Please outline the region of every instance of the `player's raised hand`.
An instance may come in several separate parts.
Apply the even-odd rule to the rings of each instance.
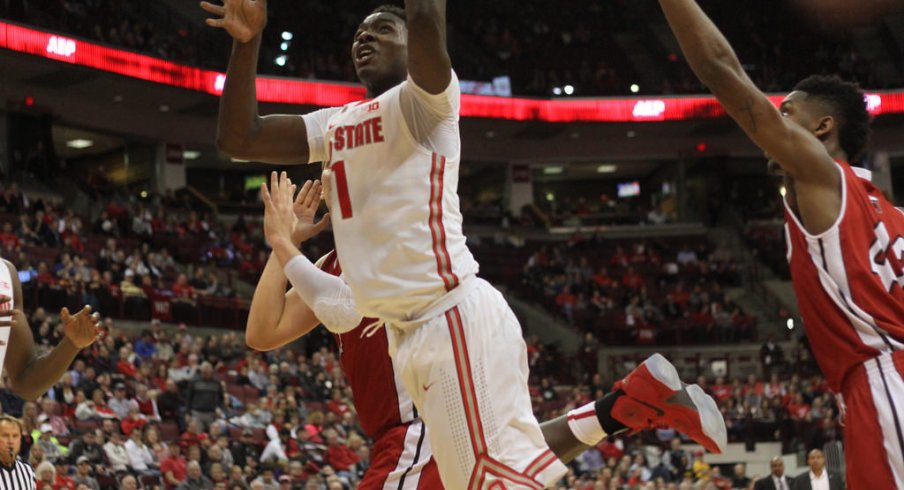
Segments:
[[[66,336],[73,345],[79,349],[83,349],[89,346],[97,340],[100,334],[99,327],[100,319],[98,313],[91,313],[91,307],[86,305],[85,307],[74,315],[71,315],[67,307],[63,307],[60,312],[60,319],[63,324]]]
[[[216,18],[207,18],[206,23],[210,26],[225,29],[233,38],[243,43],[247,43],[262,32],[267,22],[267,0],[222,0],[224,5],[218,5],[205,1],[200,2],[202,9],[218,17]]]
[[[314,222],[320,203],[322,195],[322,189],[321,182],[316,180],[312,181],[308,180],[302,187],[295,199],[294,206],[294,211],[297,221],[293,231],[292,239],[295,244],[301,243],[317,235],[325,228],[328,223],[329,213],[325,214],[318,222]]]
[[[291,240],[297,219],[294,210],[293,196],[295,188],[285,171],[278,173],[274,171],[271,175],[269,190],[265,183],[261,188],[261,196],[265,206],[264,223],[264,233],[271,245],[280,240]]]

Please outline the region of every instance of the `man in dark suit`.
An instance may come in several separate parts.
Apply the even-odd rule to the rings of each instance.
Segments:
[[[812,449],[808,455],[808,464],[811,470],[798,476],[794,481],[794,485],[792,490],[845,490],[845,482],[839,475],[832,473],[825,469],[825,458],[823,452],[818,449]]]
[[[774,456],[770,462],[771,472],[769,475],[759,480],[755,483],[754,490],[792,490],[792,480],[784,475],[784,463],[780,456]]]

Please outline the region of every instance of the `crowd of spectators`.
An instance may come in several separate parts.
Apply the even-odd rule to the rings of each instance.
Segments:
[[[656,32],[667,28],[656,3],[621,0],[601,3],[583,0],[562,8],[540,0],[487,2],[461,1],[448,11],[450,52],[459,75],[465,79],[488,81],[503,74],[510,77],[515,95],[550,96],[554,88],[572,85],[579,96],[629,94],[631,85],[643,80],[633,59],[647,57],[662,71],[654,76],[657,86],[640,86],[643,93],[700,93],[703,89],[677,53],[658,40]],[[732,8],[721,2],[709,0],[700,2],[729,37],[751,77],[765,90],[786,91],[807,74],[829,71],[857,79],[872,89],[901,83],[902,72],[881,79],[865,54],[857,49],[851,29],[828,29],[823,20],[798,11],[788,2],[769,0],[748,4],[742,9]],[[66,0],[61,4],[44,0],[5,0],[0,3],[0,16],[151,54],[169,60],[224,70],[230,44],[226,36],[179,12],[169,10],[166,4],[147,0],[102,2],[93,0]],[[349,53],[350,39],[365,11],[359,3],[347,0],[306,0],[288,5],[271,3],[269,24],[263,40],[261,72],[268,74],[330,80],[355,81]],[[893,59],[902,48],[878,26],[882,59]],[[281,66],[273,62],[280,55],[287,57]],[[287,40],[281,32],[293,33]]]
[[[14,184],[0,187],[0,216],[3,222],[0,234],[0,253],[19,268],[25,294],[53,308],[89,304],[95,309],[119,317],[147,320],[152,319],[198,324],[200,305],[218,298],[239,309],[246,304],[233,290],[232,277],[237,274],[254,282],[263,269],[267,255],[258,225],[240,218],[229,226],[205,213],[170,197],[152,196],[146,199],[111,197],[100,198],[96,204],[102,209],[93,222],[64,207],[59,197],[29,198]],[[317,247],[308,250],[318,253]]]
[[[618,241],[576,238],[566,244],[540,245],[529,257],[523,269],[522,283],[554,313],[577,327],[601,337],[606,337],[604,330],[619,331],[628,335],[619,337],[621,341],[642,344],[663,343],[662,334],[677,327],[689,329],[691,337],[687,340],[729,342],[755,339],[755,321],[727,296],[723,288],[740,285],[741,271],[731,252],[724,244],[713,248],[706,240],[689,239],[683,243],[674,240]]]
[[[167,331],[154,319],[140,336],[128,337],[107,318],[104,339],[82,353],[58,385],[36,403],[27,403],[0,389],[1,411],[23,417],[28,436],[22,454],[37,470],[41,488],[144,488],[339,489],[354,488],[370,460],[370,445],[357,426],[352,399],[329,338],[318,330],[300,347],[265,354],[249,351],[236,333],[200,336],[185,326]],[[176,257],[205,257],[210,266],[241,268],[251,254],[234,244],[235,237],[255,236],[255,225],[239,222],[228,228],[168,196],[139,201],[104,197],[101,217],[90,224],[52,199],[28,199],[14,184],[0,190],[0,214],[7,218],[0,239],[1,252],[28,271],[38,261],[28,286],[66,291],[77,304],[89,303],[104,311],[104,290],[118,291],[123,298],[149,291],[144,286],[171,291],[174,304],[205,294],[226,294],[213,276],[205,286],[200,266],[190,272]],[[717,284],[737,283],[739,270],[727,249],[695,239],[607,242],[575,235],[567,244],[535,248],[523,270],[523,282],[556,305],[556,313],[578,324],[586,310],[607,322],[618,317],[640,342],[646,342],[643,325],[666,329],[671,316],[713,315],[732,308]],[[770,380],[699,380],[721,403],[733,441],[781,440],[791,447],[812,447],[839,436],[832,414],[837,410],[821,379],[792,376],[767,368]],[[669,481],[673,488],[728,488],[719,467],[708,468],[701,457],[670,447],[676,433],[661,429],[655,433],[609,440],[581,456],[560,488],[665,488]],[[583,363],[587,377],[573,385],[565,362],[555,349],[528,338],[532,398],[538,418],[547,420],[603,395],[612,381],[596,373],[596,362]],[[50,312],[59,307],[49,294],[37,294],[29,320],[41,350],[57,344],[63,332]],[[173,252],[156,244],[167,237],[177,243],[203,243],[203,247]],[[741,337],[742,328],[721,332],[726,340]],[[587,345],[599,345],[595,331],[590,330]],[[41,252],[53,251],[53,256],[41,265]]]
[[[109,202],[94,224],[63,207],[61,201],[52,198],[29,200],[13,185],[0,190],[0,212],[6,218],[0,238],[1,253],[16,265],[23,280],[23,288],[30,297],[39,297],[42,303],[52,307],[90,304],[95,310],[150,319],[153,307],[154,316],[166,320],[174,318],[171,305],[181,304],[192,307],[199,296],[229,296],[233,293],[228,286],[221,284],[217,274],[200,266],[188,267],[177,262],[169,247],[160,245],[194,237],[206,237],[210,226],[195,212],[190,212],[185,220],[162,205],[154,215],[143,203]]]

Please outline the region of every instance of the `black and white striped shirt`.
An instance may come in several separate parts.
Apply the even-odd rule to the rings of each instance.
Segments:
[[[34,471],[29,464],[17,458],[13,467],[7,467],[0,463],[0,489],[5,490],[35,490],[36,486],[36,480]]]

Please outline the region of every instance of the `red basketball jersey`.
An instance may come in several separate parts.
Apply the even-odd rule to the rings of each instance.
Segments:
[[[413,402],[403,387],[401,379],[396,376],[388,350],[388,343],[385,328],[379,328],[369,337],[364,334],[365,327],[373,323],[373,319],[365,318],[358,327],[347,333],[334,336],[340,351],[340,361],[348,379],[352,392],[357,415],[362,428],[369,437],[376,440],[391,428],[411,422],[417,417]],[[338,276],[343,272],[334,249],[323,260],[321,267],[325,272]]]
[[[785,205],[788,256],[792,279],[805,328],[815,356],[832,390],[840,393],[846,376],[852,368],[882,353],[904,349],[904,225],[904,213],[892,205],[870,181],[870,173],[862,169],[856,169],[843,162],[837,162],[842,178],[842,202],[839,217],[830,229],[818,235],[807,234],[796,215]]]

